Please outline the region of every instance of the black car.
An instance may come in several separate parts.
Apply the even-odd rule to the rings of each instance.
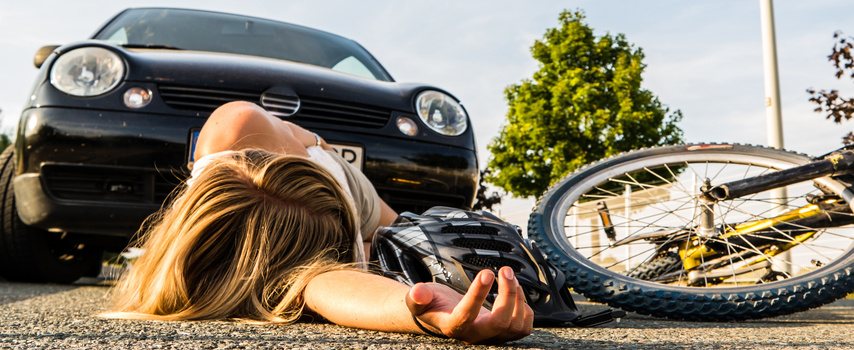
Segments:
[[[40,70],[30,98],[20,118],[14,144],[1,155],[2,224],[0,228],[0,275],[12,280],[68,282],[99,269],[103,251],[122,249],[148,216],[165,204],[169,194],[188,174],[195,137],[213,109],[231,100],[254,101],[274,115],[318,133],[368,176],[383,199],[398,211],[417,211],[436,205],[470,208],[479,182],[473,132],[467,114],[456,98],[441,89],[427,85],[395,82],[382,66],[358,43],[340,36],[300,26],[265,19],[213,12],[165,8],[126,9],[105,24],[90,40],[59,46],[44,47],[36,54],[35,63]]]

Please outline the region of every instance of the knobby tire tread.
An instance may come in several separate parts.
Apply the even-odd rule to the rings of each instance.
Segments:
[[[698,289],[690,292],[649,286],[645,284],[623,281],[596,269],[592,269],[572,258],[553,242],[547,229],[549,217],[545,216],[553,196],[560,197],[566,183],[592,169],[658,152],[663,152],[672,147],[688,147],[694,145],[720,145],[709,143],[658,147],[623,153],[586,165],[552,185],[536,203],[528,221],[528,234],[539,246],[546,257],[566,274],[566,285],[591,300],[629,311],[660,317],[699,321],[729,321],[764,318],[788,314],[821,306],[844,297],[854,291],[854,259],[850,259],[841,266],[799,282],[778,281],[762,291],[740,291],[739,287],[723,290],[719,288]],[[808,159],[806,155],[759,146],[732,144],[741,150],[751,152],[768,153],[768,157],[786,155]]]
[[[637,267],[628,277],[639,278],[646,280],[649,280],[660,276],[666,273],[671,272],[675,264],[681,264],[681,260],[677,253],[668,252],[667,254],[658,257]]]

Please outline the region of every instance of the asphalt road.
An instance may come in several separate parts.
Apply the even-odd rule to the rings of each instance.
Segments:
[[[299,324],[288,326],[245,324],[230,322],[161,322],[100,319],[94,315],[108,306],[109,285],[93,279],[80,281],[74,285],[44,285],[13,283],[0,280],[0,349],[135,349],[139,348],[196,349],[451,349],[473,348],[458,342],[423,336],[356,330],[327,324]],[[475,348],[576,349],[854,349],[854,337],[850,336],[854,328],[854,300],[842,300],[824,307],[789,316],[756,321],[729,323],[708,323],[671,321],[630,314],[620,322],[594,328],[541,328],[525,339],[499,346],[484,346]],[[600,305],[583,302],[579,306],[586,315],[604,307]]]

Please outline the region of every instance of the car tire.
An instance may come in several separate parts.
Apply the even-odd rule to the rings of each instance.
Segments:
[[[0,229],[0,275],[10,281],[34,282],[70,283],[75,281],[100,265],[103,252],[102,248],[85,243],[70,234],[59,232],[51,232],[24,224],[19,217],[16,208],[13,183],[16,168],[14,146],[9,146],[0,156]]]

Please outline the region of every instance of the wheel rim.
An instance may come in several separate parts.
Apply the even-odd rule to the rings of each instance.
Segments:
[[[571,189],[554,201],[554,209],[549,221],[551,239],[573,260],[617,278],[666,289],[727,288],[745,288],[788,280],[814,275],[819,266],[831,266],[850,257],[854,234],[851,227],[838,227],[816,231],[811,238],[790,249],[790,258],[767,250],[773,247],[758,246],[713,234],[706,234],[705,241],[721,250],[717,256],[695,258],[682,247],[681,263],[658,280],[643,280],[626,276],[649,264],[658,254],[681,250],[675,240],[659,246],[643,239],[627,244],[613,244],[606,232],[600,202],[605,202],[617,243],[629,237],[661,231],[672,237],[679,231],[686,242],[699,241],[698,199],[699,188],[706,177],[715,185],[801,164],[807,159],[780,151],[775,157],[757,154],[710,150],[702,152],[675,152],[594,167],[582,178],[572,179]],[[738,223],[774,217],[783,208],[796,208],[807,205],[806,195],[821,193],[809,182],[786,187],[788,195],[782,198],[767,192],[717,204],[714,208],[714,221],[719,233]],[[789,230],[776,229],[773,245],[781,245],[781,240],[804,239],[805,227],[801,225]],[[851,193],[841,184],[828,178],[815,180],[850,203]],[[686,269],[688,259],[692,259],[701,265]],[[767,268],[754,260],[767,260]],[[782,276],[773,276],[772,272],[781,272]]]

